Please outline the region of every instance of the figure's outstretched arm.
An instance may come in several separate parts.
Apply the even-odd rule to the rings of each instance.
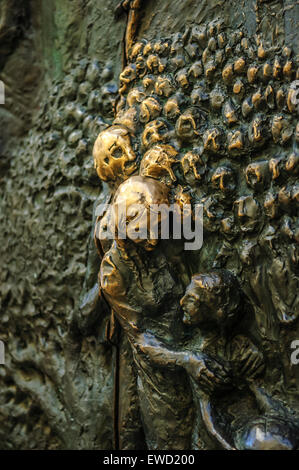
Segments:
[[[202,418],[205,425],[209,434],[220,443],[224,450],[236,450],[236,448],[231,445],[221,434],[217,429],[217,425],[214,421],[212,414],[212,409],[211,404],[207,397],[202,397],[200,400],[200,405]]]
[[[149,333],[143,333],[134,338],[133,347],[137,354],[142,354],[144,357],[144,359],[149,361],[158,367],[169,368],[173,370],[176,369],[184,368],[187,358],[187,353],[183,351],[176,351],[171,348],[167,345],[159,340],[153,335]]]
[[[192,377],[195,382],[199,384],[203,391],[210,393],[219,388],[226,388],[232,382],[224,365],[215,359],[205,354],[191,351],[177,351],[173,349],[159,340],[153,335],[149,333],[144,333],[138,335],[135,339],[133,346],[137,354],[142,354],[144,359],[159,367],[170,369],[175,371],[183,369]]]

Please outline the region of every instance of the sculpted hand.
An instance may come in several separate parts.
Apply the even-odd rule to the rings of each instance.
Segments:
[[[202,389],[204,391],[209,394],[216,390],[228,388],[230,384],[231,380],[226,369],[224,365],[214,359],[203,354],[198,356],[193,354],[189,356],[189,360],[186,369],[193,379]]]
[[[263,355],[261,351],[252,343],[250,339],[242,335],[237,335],[231,342],[229,349],[229,357],[235,376],[240,377],[246,378],[252,380],[263,372],[265,365]]]

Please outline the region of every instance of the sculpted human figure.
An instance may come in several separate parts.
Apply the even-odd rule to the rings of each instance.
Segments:
[[[121,204],[125,204],[127,214],[125,224],[128,228],[128,238],[122,239],[116,237],[103,259],[99,275],[102,292],[114,311],[122,328],[130,342],[138,375],[137,382],[141,411],[148,448],[169,448],[170,445],[178,449],[188,448],[190,444],[191,394],[188,390],[187,377],[169,372],[166,367],[164,376],[155,373],[151,365],[141,359],[137,349],[143,340],[142,333],[148,329],[166,340],[181,336],[181,330],[176,326],[179,318],[179,300],[184,290],[179,280],[179,274],[161,251],[157,251],[157,240],[149,237],[145,239],[133,239],[133,235],[130,231],[130,223],[137,223],[132,211],[137,204],[143,204],[146,221],[150,214],[150,204],[168,204],[168,190],[166,186],[150,178],[135,176],[125,181],[118,189],[115,195],[112,208],[116,213]],[[179,405],[174,401],[178,394],[181,398]],[[172,437],[171,441],[166,437],[169,433]]]
[[[246,305],[241,302],[242,294],[235,277],[228,271],[222,270],[199,274],[193,276],[184,296],[181,300],[181,305],[184,312],[183,323],[194,327],[193,336],[188,347],[193,348],[197,347],[210,357],[221,357],[225,363],[230,377],[229,393],[231,394],[234,388],[240,388],[239,383],[243,387],[248,381],[252,380],[262,372],[264,367],[263,356],[249,338],[243,335],[232,335],[236,322],[246,315]],[[233,449],[235,445],[231,430],[218,424],[213,411],[213,399],[221,389],[206,390],[191,377],[194,398],[201,413],[196,424],[194,438],[196,447],[200,442],[201,425],[204,424],[209,434],[220,443],[221,447],[228,449]]]
[[[179,351],[168,348],[164,345],[159,347],[159,358],[157,351],[156,355],[158,364],[168,363],[172,360],[175,367],[182,367],[187,371],[192,389],[195,409],[195,419],[193,427],[192,448],[197,449],[202,449],[202,436],[207,440],[212,439],[211,444],[226,449],[233,449],[234,445],[226,428],[223,430],[213,415],[212,405],[213,397],[225,394],[227,390],[231,393],[238,373],[253,376],[258,373],[263,366],[262,356],[246,337],[239,336],[230,344],[230,330],[240,315],[240,290],[233,275],[227,271],[214,272],[194,275],[180,302],[184,315],[182,319],[184,324],[188,326],[189,335]],[[153,355],[154,351],[148,347],[142,350],[149,355]],[[215,363],[219,364],[216,377],[212,372]],[[202,362],[198,361],[199,356],[204,360]],[[239,354],[243,348],[243,357]]]
[[[103,258],[100,271],[100,283],[103,294],[113,309],[131,345],[138,377],[137,382],[141,413],[148,447],[159,449],[190,449],[193,415],[192,398],[186,370],[194,370],[194,374],[204,382],[215,383],[225,378],[225,373],[219,363],[208,360],[210,371],[205,362],[205,356],[182,351],[185,333],[179,301],[183,294],[185,287],[180,280],[183,276],[175,259],[181,259],[175,253],[179,248],[172,246],[171,250],[161,241],[148,237],[144,239],[134,239],[133,234],[130,230],[130,224],[137,223],[133,208],[138,204],[143,204],[147,223],[150,216],[150,208],[152,204],[168,204],[169,190],[165,185],[147,177],[134,176],[125,181],[118,189],[113,200],[112,210],[117,211],[121,204],[125,204],[127,210],[126,225],[129,229],[127,238],[115,239]],[[177,344],[177,350],[168,355],[167,344]]]
[[[264,356],[247,335],[230,333],[238,330],[237,323],[245,320],[248,313],[245,299],[235,278],[229,271],[219,270],[218,271],[194,275],[185,295],[181,300],[181,304],[184,311],[183,323],[198,327],[190,346],[193,350],[196,344],[200,344],[200,349],[210,357],[220,357],[224,360],[231,379],[230,388],[226,395],[222,393],[222,407],[217,400],[217,406],[213,408],[213,399],[217,397],[217,389],[206,392],[191,375],[191,381],[194,394],[194,399],[198,401],[201,416],[197,424],[197,430],[200,437],[201,425],[205,425],[210,435],[220,443],[221,447],[228,449],[291,449],[296,446],[295,427],[291,425],[285,409],[270,396],[268,392],[260,387],[259,378],[265,367]],[[232,410],[234,399],[238,405],[237,415],[233,417],[234,412],[226,413],[229,408],[227,404],[228,397]],[[245,410],[241,407],[242,399],[246,399],[246,406]],[[226,418],[228,424],[222,425]],[[196,433],[194,437],[198,438]]]
[[[157,343],[156,338],[147,337],[141,350],[153,359],[157,365],[185,369],[188,374],[192,388],[196,414],[192,439],[192,449],[202,449],[203,440],[213,446],[228,450],[241,449],[292,449],[297,446],[296,427],[292,424],[287,411],[281,403],[271,397],[267,391],[260,387],[259,380],[265,366],[262,353],[245,334],[232,334],[236,329],[236,323],[246,316],[246,303],[234,276],[228,271],[220,270],[213,272],[194,275],[180,303],[184,312],[183,322],[193,328],[190,338],[181,345],[181,350],[175,350],[163,343]],[[215,364],[221,364],[222,371],[219,367],[215,375]]]

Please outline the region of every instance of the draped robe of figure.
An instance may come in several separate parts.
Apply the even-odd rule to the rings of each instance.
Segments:
[[[114,242],[103,258],[100,271],[100,284],[105,297],[113,309],[131,345],[137,374],[137,386],[141,413],[147,446],[151,449],[190,449],[193,416],[192,397],[191,390],[186,372],[182,369],[165,366],[162,370],[156,367],[149,357],[140,353],[144,340],[144,333],[148,332],[156,338],[163,339],[164,344],[174,342],[178,345],[182,339],[184,331],[179,301],[184,292],[184,287],[179,279],[178,268],[175,263],[171,264],[166,256],[167,247],[158,248],[142,257],[142,262],[138,249],[129,241],[129,249],[123,248]]]

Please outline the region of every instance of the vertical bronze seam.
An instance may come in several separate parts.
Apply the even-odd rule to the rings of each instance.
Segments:
[[[119,347],[117,344],[113,344],[113,345],[115,349],[115,360],[114,381],[114,417],[113,415],[114,423],[114,446],[115,450],[119,450],[119,395],[119,358]]]

